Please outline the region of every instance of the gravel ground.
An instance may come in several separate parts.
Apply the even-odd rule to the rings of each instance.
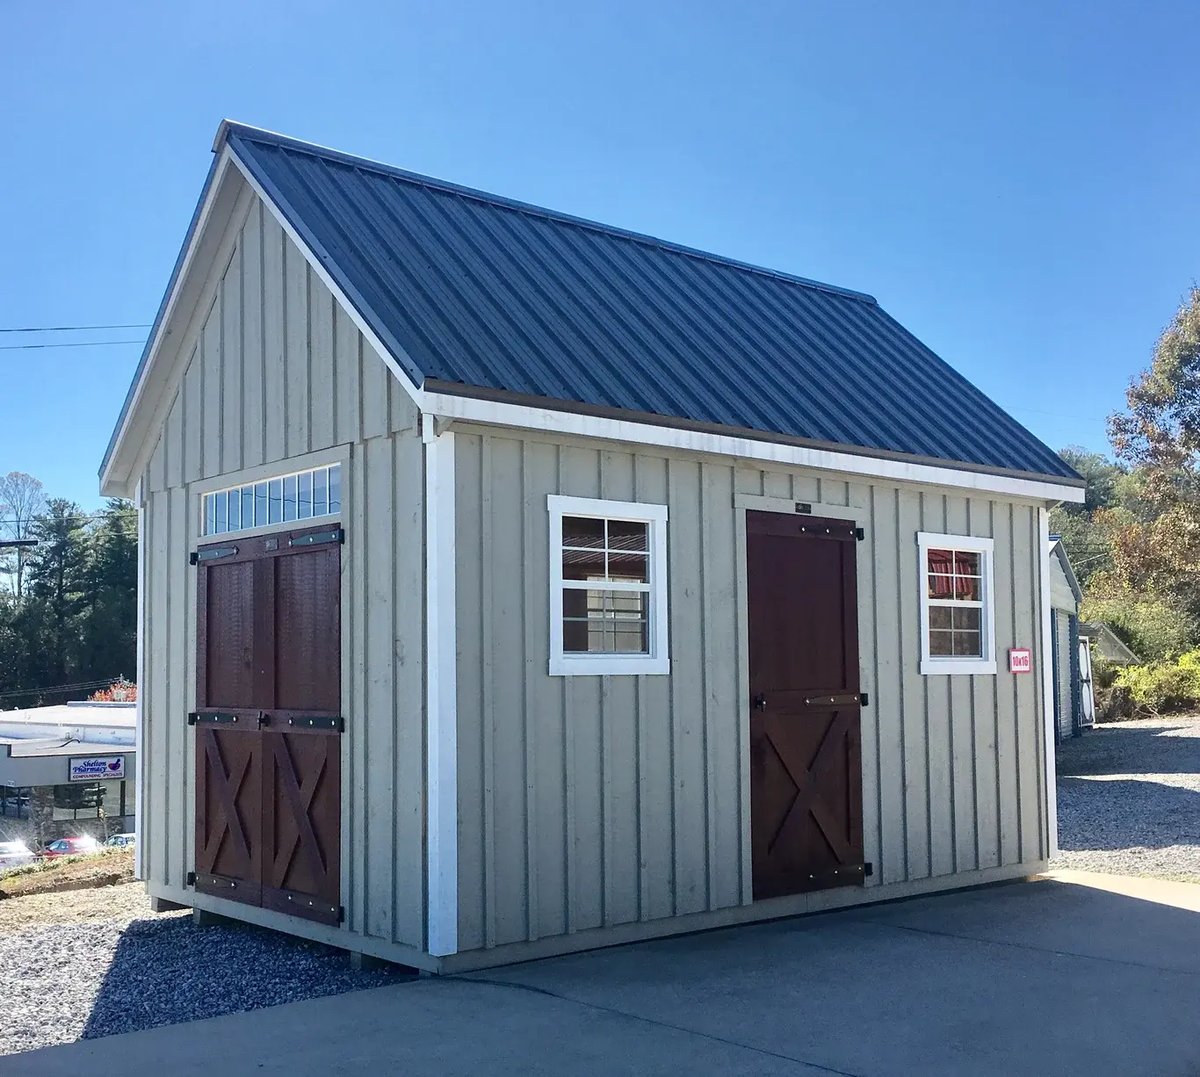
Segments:
[[[1126,875],[1154,876],[1200,883],[1200,715],[1107,724],[1057,746],[1057,783],[1060,855],[1051,866]]]
[[[245,925],[194,926],[189,913],[151,914],[141,883],[94,890],[8,899],[0,903],[0,1055],[83,1038],[90,1038],[395,983],[407,977],[399,970],[353,971],[344,952]]]

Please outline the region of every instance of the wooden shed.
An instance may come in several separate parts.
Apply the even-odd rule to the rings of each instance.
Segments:
[[[1081,637],[1079,611],[1082,600],[1082,592],[1061,537],[1051,534],[1048,554],[1050,559],[1050,603],[1052,611],[1052,643],[1053,715],[1058,739],[1078,736],[1084,729],[1094,724],[1094,699],[1092,695],[1091,655],[1086,641]]]
[[[1082,482],[1059,458],[890,318],[871,297],[511,201],[243,126],[222,123],[207,183],[101,470],[103,492],[135,498],[140,518],[140,872],[155,899],[209,910],[432,971],[447,971],[1030,875],[1045,866],[1054,838],[1053,743],[1047,508],[1082,498]]]

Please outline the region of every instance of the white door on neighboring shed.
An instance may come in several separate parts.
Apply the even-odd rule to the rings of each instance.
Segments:
[[[1085,638],[1079,641],[1079,656],[1081,707],[1080,724],[1082,728],[1092,728],[1095,724],[1095,702],[1093,686],[1093,679],[1091,649],[1089,643]]]

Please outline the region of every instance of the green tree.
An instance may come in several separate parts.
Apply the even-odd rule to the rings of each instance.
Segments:
[[[83,607],[81,611],[80,637],[81,643],[80,666],[89,676],[100,677],[124,676],[131,679],[136,675],[136,625],[137,529],[136,511],[130,502],[112,499],[89,532],[87,561],[83,574]]]
[[[84,608],[90,535],[79,507],[70,501],[55,498],[48,501],[45,513],[34,519],[30,534],[38,543],[27,563],[26,593],[20,609],[19,624],[29,650],[28,674],[37,685],[49,687],[80,679],[82,618]]]
[[[1172,653],[1195,645],[1200,617],[1200,288],[1193,287],[1156,343],[1149,367],[1136,376],[1126,392],[1127,409],[1109,418],[1110,439],[1124,473],[1113,479],[1110,505],[1091,512],[1092,541],[1107,544],[1107,556],[1101,570],[1089,580],[1089,597],[1108,610],[1112,621],[1123,624],[1128,635],[1141,638],[1145,648]]]
[[[1155,346],[1150,366],[1133,379],[1127,391],[1127,410],[1109,417],[1109,436],[1119,460],[1143,473],[1146,483],[1145,493],[1153,500],[1170,503],[1184,501],[1195,504],[1200,498],[1200,348],[1200,287],[1193,286]]]

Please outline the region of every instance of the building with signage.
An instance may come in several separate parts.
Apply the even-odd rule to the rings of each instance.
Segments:
[[[87,834],[100,838],[135,830],[136,794],[134,779],[136,760],[135,732],[136,704],[74,702],[63,705],[0,712],[0,840],[24,840],[31,844],[42,844],[59,837]]]
[[[596,946],[1028,876],[1044,868],[1055,841],[1048,509],[1083,497],[1083,482],[1065,463],[864,295],[443,182],[244,126],[223,123],[197,211],[101,469],[103,493],[134,498],[140,511],[141,872],[154,896],[438,972],[474,968]]]

